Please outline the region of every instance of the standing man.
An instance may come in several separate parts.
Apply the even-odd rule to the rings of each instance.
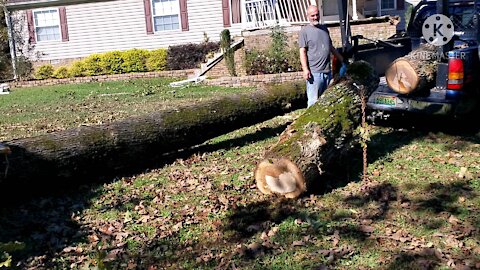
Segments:
[[[317,101],[319,97],[325,90],[329,84],[332,77],[330,63],[330,53],[332,53],[343,63],[343,58],[337,50],[333,47],[328,28],[319,22],[320,17],[318,8],[314,5],[310,5],[307,9],[307,15],[309,22],[309,24],[303,27],[299,34],[300,59],[303,72],[303,77],[306,81],[307,87],[308,108],[311,106]]]

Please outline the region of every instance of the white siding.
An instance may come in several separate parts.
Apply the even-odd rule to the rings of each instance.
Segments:
[[[221,0],[188,0],[187,5],[189,25],[189,31],[183,31],[179,30],[162,32],[158,32],[152,35],[147,35],[146,30],[143,0],[118,0],[112,1],[73,5],[66,7],[69,37],[69,42],[36,42],[34,52],[43,60],[51,60],[84,57],[90,54],[118,50],[125,50],[133,48],[152,49],[187,43],[198,43],[204,41],[204,31],[211,41],[218,41],[220,33],[224,28],[223,23]],[[230,29],[232,35],[239,35],[241,30],[241,24],[235,24]],[[24,23],[26,29],[26,22]]]

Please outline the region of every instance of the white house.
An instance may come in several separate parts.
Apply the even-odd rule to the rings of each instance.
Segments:
[[[279,23],[285,25],[306,23],[305,11],[308,4],[316,4],[321,8],[324,21],[338,20],[337,0],[96,0],[6,0],[5,11],[8,25],[11,30],[12,57],[21,52],[25,52],[28,45],[30,49],[27,56],[32,60],[48,61],[54,64],[64,60],[84,57],[90,54],[118,50],[125,50],[133,48],[152,49],[193,42],[198,43],[204,41],[207,36],[212,41],[218,41],[220,32],[224,29],[229,29],[232,35],[241,35],[242,31],[266,27]],[[349,0],[352,19],[391,14],[404,14],[404,0]]]

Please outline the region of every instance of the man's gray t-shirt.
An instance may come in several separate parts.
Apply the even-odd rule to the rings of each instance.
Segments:
[[[331,41],[328,29],[325,25],[320,25],[314,26],[309,24],[302,28],[299,34],[299,48],[307,48],[307,55],[308,63],[311,72],[330,72],[330,47]]]

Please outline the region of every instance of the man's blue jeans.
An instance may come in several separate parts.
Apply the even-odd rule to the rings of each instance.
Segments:
[[[326,89],[330,82],[331,78],[331,72],[326,72],[328,73],[311,73],[311,74],[310,78],[306,81],[307,96],[308,100],[307,103],[307,107],[309,107],[313,105],[323,93]]]

